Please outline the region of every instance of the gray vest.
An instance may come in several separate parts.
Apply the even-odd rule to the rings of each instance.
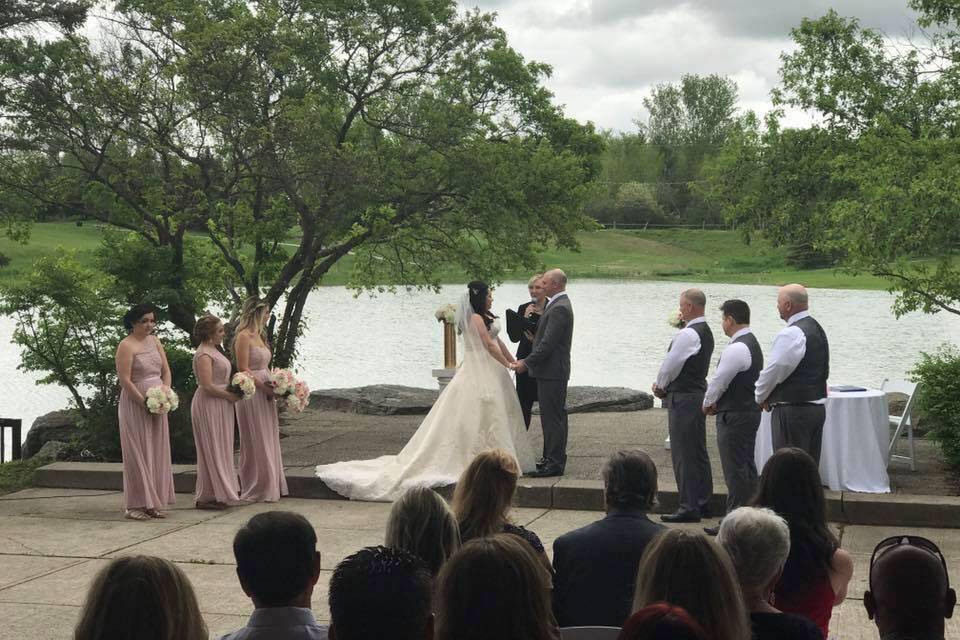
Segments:
[[[718,412],[732,411],[737,412],[760,412],[760,406],[755,403],[755,384],[763,367],[763,357],[760,345],[753,333],[747,333],[735,339],[732,344],[741,343],[746,345],[749,350],[751,361],[750,367],[746,370],[740,372],[733,378],[725,392],[718,400],[716,405]]]
[[[677,378],[670,383],[665,390],[670,393],[705,393],[707,386],[706,378],[714,346],[712,332],[705,321],[688,326],[698,334],[701,344],[700,350],[686,360]]]
[[[827,381],[829,374],[829,347],[827,337],[820,324],[808,315],[793,324],[804,333],[806,340],[805,354],[794,371],[781,384],[774,388],[768,399],[768,403],[808,403],[825,398],[827,394]]]

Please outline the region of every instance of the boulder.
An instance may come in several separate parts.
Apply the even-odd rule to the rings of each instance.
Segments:
[[[440,392],[436,390],[394,385],[371,385],[357,388],[316,390],[311,393],[311,408],[323,411],[335,411],[371,415],[423,415],[429,412]],[[571,387],[568,391],[567,407],[569,413],[590,412],[624,412],[650,409],[653,405],[653,398],[650,394],[623,387],[586,387]]]
[[[38,459],[42,459],[54,461],[58,460],[62,451],[68,447],[67,443],[55,440],[49,440],[41,448],[33,457]]]
[[[40,416],[34,421],[28,432],[22,450],[22,457],[26,459],[36,455],[47,441],[68,442],[74,438],[78,417],[75,411],[69,410],[59,410]]]

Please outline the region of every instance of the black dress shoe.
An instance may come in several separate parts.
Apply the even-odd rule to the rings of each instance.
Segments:
[[[526,477],[533,477],[537,478],[562,476],[564,472],[558,467],[543,465],[545,466],[538,467],[537,470],[525,474]]]
[[[712,536],[717,536],[721,527],[718,525],[713,527],[704,527],[703,530],[707,535]]]
[[[697,523],[701,521],[701,517],[696,512],[688,511],[678,511],[672,514],[665,514],[660,516],[661,521],[669,523]]]
[[[712,511],[709,505],[710,504],[706,504],[701,506],[699,511],[702,518],[712,518]]]
[[[538,469],[542,467],[546,464],[546,460],[545,458],[541,458],[536,461],[536,466]]]

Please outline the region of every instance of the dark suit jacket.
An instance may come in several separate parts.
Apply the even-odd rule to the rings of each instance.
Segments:
[[[518,343],[516,354],[517,359],[523,359],[531,353],[532,349],[532,343],[523,332],[516,336],[512,335],[509,336],[512,342]],[[527,302],[520,305],[517,309],[517,314],[523,316],[526,310],[534,302]],[[535,313],[528,319],[531,325],[536,326],[540,318],[540,314]],[[535,333],[534,329],[530,330]]]
[[[609,626],[620,627],[629,616],[639,562],[648,543],[666,528],[649,520],[644,513],[633,511],[611,512],[603,519],[567,533],[556,539],[553,545],[553,564],[554,570],[553,609],[560,627],[579,626]]]
[[[548,305],[539,321],[533,344],[532,352],[524,360],[531,376],[538,379],[551,380],[569,380],[571,367],[570,358],[574,318],[571,304],[568,296],[564,295]]]

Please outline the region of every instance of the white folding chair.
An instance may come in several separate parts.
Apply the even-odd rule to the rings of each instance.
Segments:
[[[616,640],[621,629],[617,627],[593,626],[579,626],[577,627],[566,627],[560,629],[561,636],[561,640]]]
[[[889,380],[885,379],[880,387],[888,396],[892,394],[901,394],[906,396],[906,402],[902,415],[888,415],[889,424],[893,432],[888,449],[888,462],[908,462],[912,471],[916,471],[914,435],[911,415],[918,385],[916,383],[899,380]],[[893,452],[905,429],[906,431],[909,455],[895,455]]]

